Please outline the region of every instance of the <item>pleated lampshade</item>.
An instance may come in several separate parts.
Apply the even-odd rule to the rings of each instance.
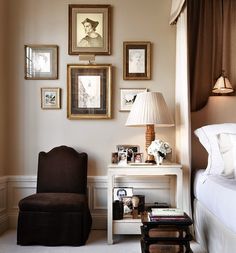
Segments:
[[[138,94],[132,107],[126,122],[126,126],[139,126],[154,125],[158,127],[162,127],[173,126],[174,122],[163,96],[160,92],[144,92]]]

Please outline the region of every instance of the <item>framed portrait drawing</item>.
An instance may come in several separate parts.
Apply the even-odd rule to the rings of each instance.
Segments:
[[[111,53],[111,5],[97,5],[75,4],[70,4],[69,7],[69,55],[83,54],[104,55],[110,55]]]
[[[61,107],[61,88],[41,88],[41,108],[44,109],[60,109]]]
[[[124,42],[123,45],[123,79],[126,80],[147,80],[151,79],[151,42]]]
[[[24,50],[25,48],[25,79],[37,80],[41,80],[58,79],[58,46],[56,45],[25,45]]]
[[[145,88],[121,88],[120,91],[120,111],[130,111],[138,93],[144,92],[148,90]]]
[[[111,118],[111,88],[112,66],[108,64],[87,65],[67,64],[67,97],[68,95],[67,104],[67,117],[70,119],[107,119]]]

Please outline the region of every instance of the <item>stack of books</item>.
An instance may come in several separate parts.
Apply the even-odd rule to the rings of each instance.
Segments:
[[[185,218],[185,214],[183,210],[176,208],[152,208],[151,212],[149,214],[149,221],[155,221],[165,219],[171,220],[172,219],[174,220],[179,219],[183,219]]]

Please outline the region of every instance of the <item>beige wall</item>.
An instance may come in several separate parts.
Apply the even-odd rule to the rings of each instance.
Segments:
[[[66,86],[66,64],[71,63],[79,63],[79,56],[68,56],[68,3],[87,4],[89,1],[43,0],[5,0],[9,8],[8,26],[7,31],[9,37],[7,41],[8,47],[8,57],[10,61],[8,65],[8,84],[9,88],[8,99],[9,116],[8,137],[8,161],[7,174],[36,174],[37,168],[37,153],[42,150],[48,151],[54,146],[64,144],[89,153],[89,175],[106,175],[107,167],[110,162],[110,157],[117,144],[139,144],[143,152],[145,128],[126,128],[125,124],[128,112],[119,112],[119,95],[120,88],[147,88],[152,91],[158,91],[162,92],[174,116],[175,100],[174,96],[175,68],[175,27],[168,25],[171,0],[118,0],[90,0],[89,4],[112,4],[112,56],[96,56],[96,63],[109,63],[113,65],[113,96],[112,100],[113,110],[113,120],[76,120],[72,121],[67,119],[66,98],[67,93]],[[59,80],[39,80],[33,81],[24,79],[24,44],[57,44],[59,48]],[[151,41],[153,46],[152,59],[152,80],[144,81],[124,81],[122,77],[123,62],[123,41]],[[40,87],[62,87],[62,110],[40,110]],[[156,136],[165,139],[174,147],[175,139],[175,128],[156,129]]]
[[[6,155],[5,157],[7,141],[6,130],[6,120],[7,122],[6,113],[7,108],[6,104],[7,84],[6,79],[7,81],[6,74],[6,68],[5,68],[7,60],[6,49],[5,44],[6,46],[6,30],[7,32],[6,25],[6,1],[4,0],[0,0],[0,113],[1,117],[0,124],[0,176],[6,175],[5,174]]]

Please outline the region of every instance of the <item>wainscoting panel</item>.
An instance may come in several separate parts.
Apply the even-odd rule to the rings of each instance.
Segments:
[[[8,227],[8,222],[7,205],[7,177],[0,177],[0,234],[4,232]]]
[[[14,228],[17,226],[18,209],[18,204],[19,200],[27,196],[36,192],[36,176],[29,176],[12,176],[0,177],[0,232],[5,230],[7,227]],[[153,178],[149,177],[125,178],[118,178],[115,185],[118,187],[133,187],[133,193],[137,195],[145,195],[145,203],[166,202],[173,206],[174,204],[174,184],[169,176],[162,176]],[[93,219],[93,229],[106,229],[107,219],[107,176],[88,176],[88,199],[91,212]]]

